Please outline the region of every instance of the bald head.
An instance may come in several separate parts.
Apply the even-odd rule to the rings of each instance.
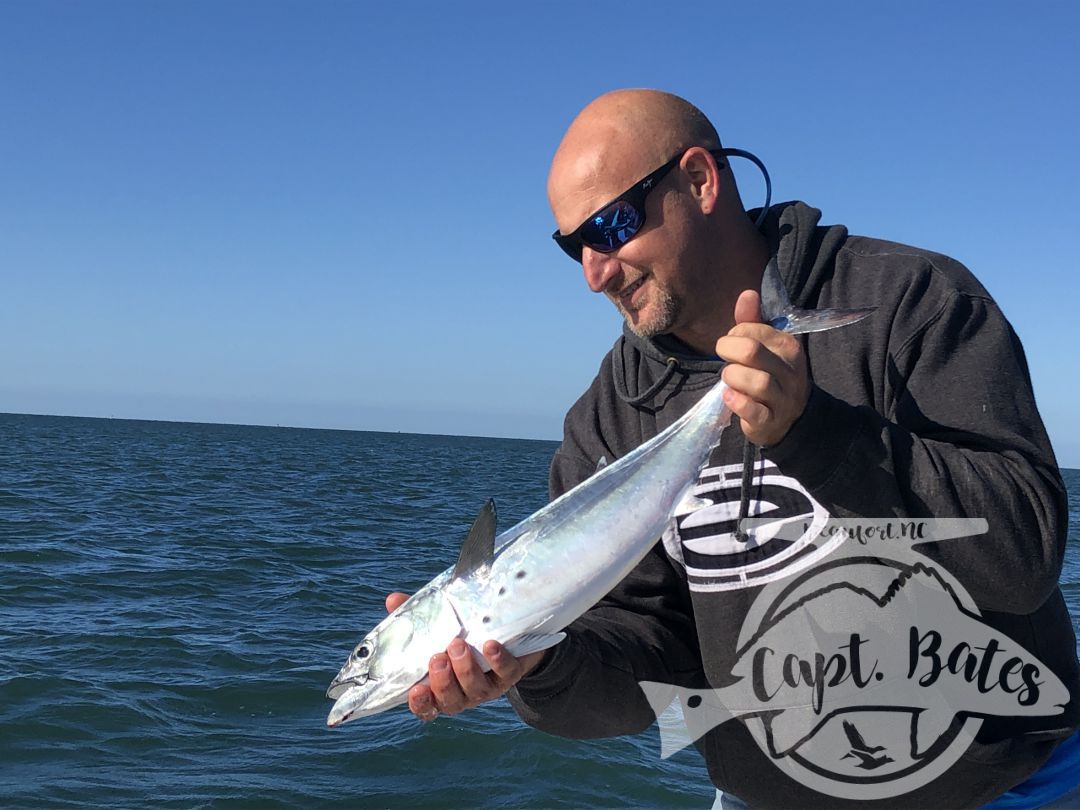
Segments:
[[[602,177],[616,186],[625,179],[624,187],[670,158],[679,150],[692,146],[720,149],[720,140],[713,126],[703,112],[683,98],[656,90],[618,90],[599,97],[578,113],[555,152],[548,181],[548,196],[551,201],[562,187],[572,185],[588,191]]]
[[[704,114],[686,100],[672,94],[650,89],[625,89],[604,94],[593,101],[580,112],[568,129],[559,150],[582,139],[592,139],[600,132],[637,141],[641,148],[658,150],[666,159],[672,151],[694,145],[701,145],[711,149],[720,149],[720,141],[715,129]]]
[[[568,128],[554,156],[548,180],[548,199],[558,216],[570,216],[558,224],[566,232],[578,224],[572,217],[588,215],[593,209],[584,210],[600,193],[599,189],[621,191],[680,151],[691,146],[703,146],[711,150],[720,148],[721,144],[715,128],[698,108],[678,96],[651,89],[626,89],[607,93],[594,100],[581,111]]]

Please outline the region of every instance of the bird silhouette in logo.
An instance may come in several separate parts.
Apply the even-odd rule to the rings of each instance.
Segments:
[[[845,759],[852,757],[859,759],[856,767],[867,770],[872,770],[894,761],[891,757],[884,754],[880,756],[874,756],[885,750],[885,746],[871,746],[867,744],[857,727],[851,721],[843,721],[843,728],[852,749],[840,759]]]

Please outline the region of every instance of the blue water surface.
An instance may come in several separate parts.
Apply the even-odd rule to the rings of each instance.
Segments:
[[[251,807],[710,806],[714,794],[699,756],[691,749],[662,762],[655,728],[634,738],[572,742],[526,728],[503,700],[423,726],[401,708],[328,731],[324,691],[355,642],[384,615],[383,599],[390,590],[413,590],[450,564],[483,499],[495,495],[503,528],[545,504],[547,468],[554,442],[10,415],[0,415],[0,804],[6,807]],[[1063,583],[1074,624],[1080,616],[1080,558],[1075,528],[1080,517],[1080,472],[1066,471],[1073,527]]]

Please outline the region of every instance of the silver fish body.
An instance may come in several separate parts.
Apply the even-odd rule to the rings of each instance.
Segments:
[[[491,668],[478,649],[489,638],[500,642],[515,656],[548,648],[565,637],[561,631],[609,592],[641,561],[660,538],[676,506],[688,494],[731,417],[723,398],[727,385],[720,381],[672,425],[496,538],[493,509],[477,518],[457,565],[434,578],[373,629],[354,650],[326,692],[335,701],[326,723],[332,727],[406,702],[409,688],[425,679],[430,659],[457,637],[463,637],[484,669]],[[873,310],[830,310],[814,312],[792,308],[773,261],[769,263],[761,286],[765,319],[781,330],[794,333],[826,330],[859,321]]]
[[[486,667],[478,648],[488,639],[498,640],[515,656],[545,648],[561,640],[561,631],[614,588],[657,543],[676,505],[691,488],[731,416],[723,400],[724,382],[718,382],[698,403],[664,431],[499,536],[491,559],[465,576],[453,576],[454,569],[445,570],[378,625],[355,649],[326,694],[336,700],[327,721],[332,727],[406,702],[408,689],[425,678],[430,657],[461,636]]]

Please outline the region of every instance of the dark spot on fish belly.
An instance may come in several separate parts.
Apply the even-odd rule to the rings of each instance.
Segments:
[[[485,624],[490,623],[492,617],[488,616],[484,616],[481,621]]]
[[[702,698],[698,695],[694,695],[689,697],[687,701],[687,706],[692,709],[696,708],[702,704]]]
[[[498,593],[500,596],[505,594],[506,592],[506,587],[504,586],[499,589]]]
[[[526,574],[524,570],[519,570],[516,575],[516,578],[519,579],[524,578]]]

